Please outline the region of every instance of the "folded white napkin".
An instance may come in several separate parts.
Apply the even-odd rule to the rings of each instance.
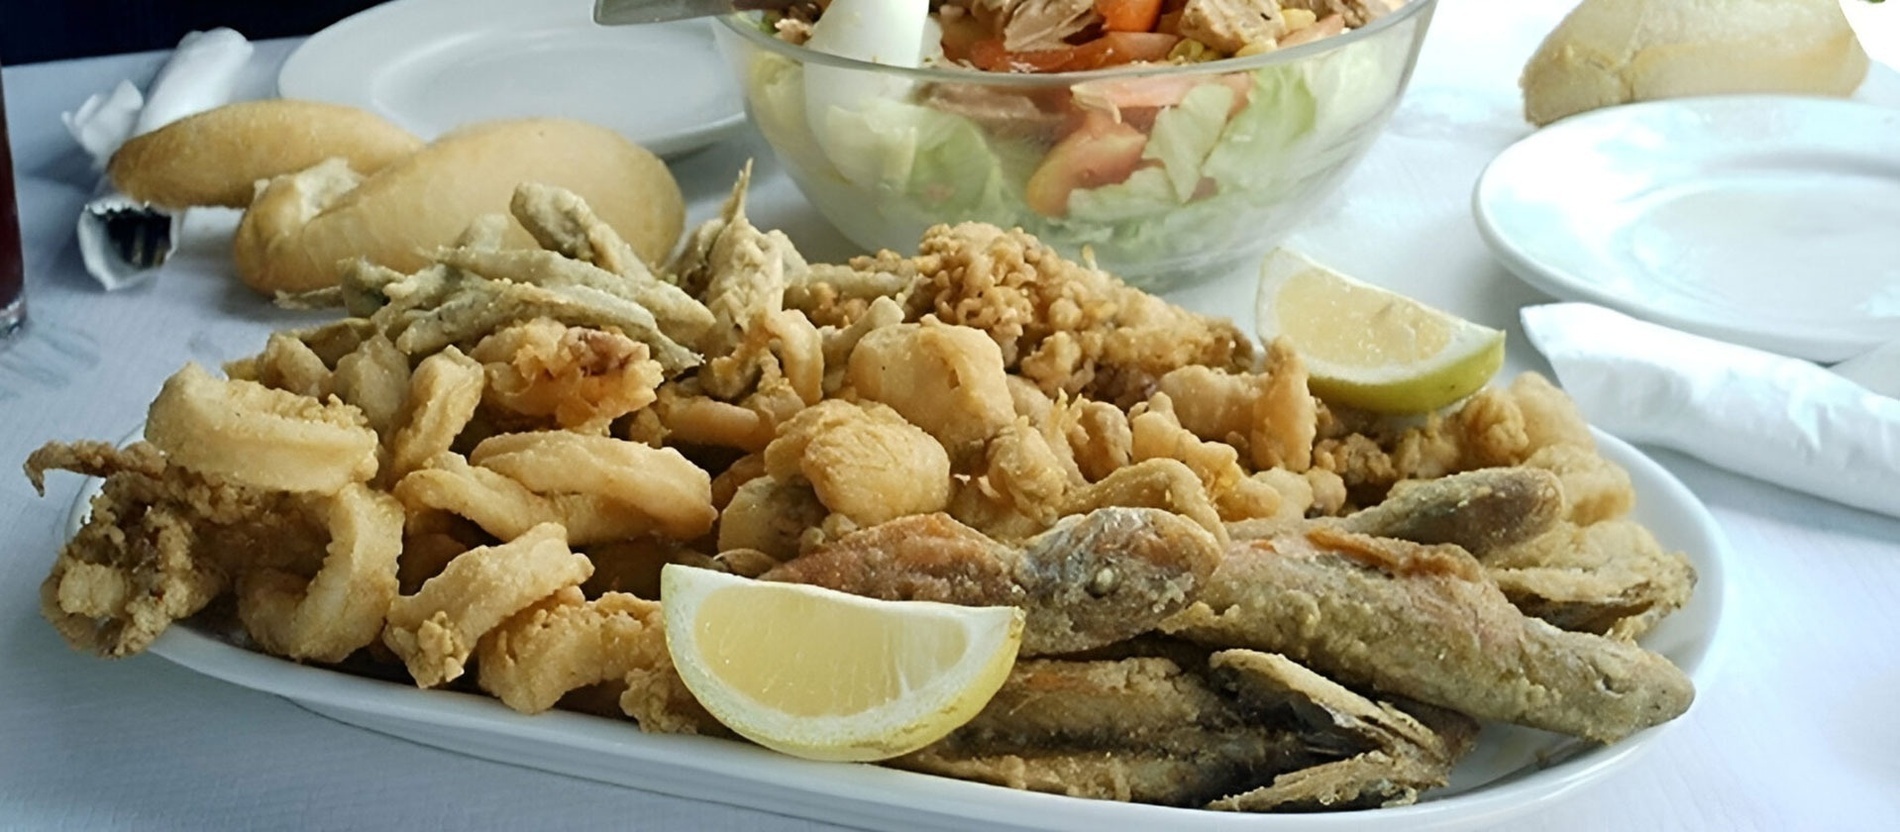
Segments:
[[[1900,340],[1895,340],[1861,355],[1834,364],[1830,369],[1836,374],[1847,378],[1881,395],[1900,399]]]
[[[130,81],[121,81],[113,90],[89,97],[76,111],[61,114],[68,131],[93,160],[95,170],[102,170],[124,141],[182,118],[229,102],[242,72],[255,47],[239,33],[226,27],[186,35],[143,95]],[[109,291],[136,284],[156,272],[155,265],[126,258],[124,241],[113,240],[114,233],[127,234],[127,223],[108,223],[108,218],[133,214],[142,218],[139,235],[165,234],[159,250],[168,255],[181,229],[181,217],[137,204],[101,181],[97,196],[82,208],[76,227],[76,238],[86,269]]]
[[[125,140],[161,127],[176,120],[229,102],[242,70],[255,48],[242,34],[228,28],[188,33],[154,78],[148,92],[143,94],[129,81],[121,81],[112,91],[92,95],[75,111],[62,114],[62,119],[75,139],[93,158],[99,170]]]
[[[1811,363],[1677,331],[1591,304],[1561,303],[1524,308],[1521,315],[1527,334],[1552,365],[1562,385],[1594,424],[1627,440],[1673,448],[1733,471],[1865,509],[1900,517],[1900,402]]]

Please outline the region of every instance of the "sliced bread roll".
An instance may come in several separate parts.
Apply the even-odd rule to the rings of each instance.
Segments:
[[[125,142],[109,161],[108,174],[119,191],[135,199],[174,209],[210,205],[243,208],[251,202],[257,181],[302,170],[331,157],[342,157],[359,173],[370,174],[421,149],[424,141],[373,113],[348,106],[300,100],[272,99],[234,103],[189,116]]]
[[[1846,96],[1858,87],[1867,72],[1868,60],[1836,0],[1584,0],[1551,33],[1530,60],[1522,75],[1526,119],[1540,126],[1572,114],[1606,106],[1664,98],[1727,93],[1795,93]]]
[[[233,245],[240,278],[259,292],[304,291],[335,285],[345,261],[358,257],[407,273],[429,264],[428,252],[451,244],[478,216],[507,213],[517,185],[532,182],[560,187],[576,193],[648,263],[665,262],[685,222],[683,200],[677,182],[660,159],[607,128],[564,119],[525,119],[483,123],[447,134],[412,155],[357,183],[349,170],[334,162],[273,180],[261,189],[241,220]],[[511,222],[501,244],[508,247],[531,247],[535,243],[523,228]]]

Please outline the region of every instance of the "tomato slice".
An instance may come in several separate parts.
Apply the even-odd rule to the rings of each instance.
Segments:
[[[1090,114],[1079,128],[1056,144],[1025,183],[1025,200],[1032,209],[1045,216],[1060,217],[1067,214],[1070,195],[1077,189],[1093,188],[1125,181],[1141,164],[1141,157],[1148,140],[1148,135],[1133,126],[1099,114]]]
[[[1208,83],[1225,84],[1237,93],[1236,106],[1243,104],[1251,89],[1252,79],[1244,73],[1226,73],[1217,76],[1173,75],[1104,79],[1079,83],[1074,86],[1074,98],[1080,106],[1106,109],[1160,108],[1178,105],[1195,87]]]
[[[1103,19],[1103,29],[1114,32],[1150,32],[1154,30],[1162,9],[1162,0],[1094,0],[1094,9]]]

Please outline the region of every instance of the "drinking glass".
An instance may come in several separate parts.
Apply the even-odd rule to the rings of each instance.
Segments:
[[[0,86],[0,345],[7,343],[22,327],[26,319],[26,304],[24,294],[24,272],[10,144],[6,127],[4,89]]]

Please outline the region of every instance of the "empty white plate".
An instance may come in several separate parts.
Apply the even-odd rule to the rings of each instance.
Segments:
[[[720,139],[743,124],[743,99],[713,42],[709,20],[694,20],[643,26],[602,27],[591,22],[592,0],[397,0],[358,13],[312,36],[291,55],[279,72],[279,95],[346,104],[374,111],[427,139],[468,123],[502,118],[552,116],[580,119],[612,128],[659,155],[677,155]]]
[[[1842,360],[1900,337],[1900,110],[1831,99],[1778,96],[1728,96],[1660,101],[1594,111],[1553,124],[1506,149],[1482,173],[1473,199],[1479,229],[1504,265],[1525,281],[1560,298],[1601,303],[1675,328],[1823,363]]]

